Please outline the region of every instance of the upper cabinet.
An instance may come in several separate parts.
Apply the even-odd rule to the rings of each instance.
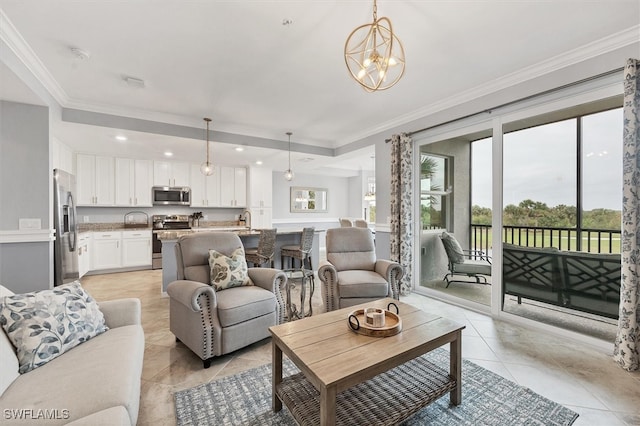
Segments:
[[[191,164],[190,182],[191,192],[191,207],[220,207],[220,167],[214,165],[214,173],[208,177],[202,174],[199,164]]]
[[[53,168],[63,170],[69,173],[73,173],[73,153],[71,149],[66,145],[54,138],[52,144],[53,142]]]
[[[247,169],[243,167],[236,167],[220,166],[220,207],[247,207]]]
[[[249,169],[249,207],[268,208],[273,207],[272,198],[272,170],[263,168],[252,168]]]
[[[190,186],[190,164],[188,163],[167,161],[153,161],[153,178],[154,186],[185,187]]]
[[[114,179],[115,173],[114,159],[109,157],[81,154],[76,155],[76,170],[77,202],[78,206],[113,206],[115,202],[115,183]]]
[[[115,158],[115,205],[120,206],[133,206],[148,207],[152,206],[151,191],[153,176],[152,162],[149,160],[137,160],[121,158]]]

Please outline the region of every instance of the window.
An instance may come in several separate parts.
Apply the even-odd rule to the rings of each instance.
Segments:
[[[450,183],[450,159],[447,157],[439,156],[427,153],[421,153],[420,158],[420,205],[421,229],[431,229],[442,228],[447,229],[450,222],[448,215],[450,208],[450,201],[452,190]]]
[[[619,253],[622,189],[622,109],[609,110],[505,133],[504,138],[504,204],[503,219],[505,242],[526,246],[553,247],[563,250]]]

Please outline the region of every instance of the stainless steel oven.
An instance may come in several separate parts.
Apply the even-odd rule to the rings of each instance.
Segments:
[[[162,242],[158,237],[158,233],[167,230],[173,230],[190,229],[189,220],[188,215],[152,215],[153,227],[152,252],[152,269],[162,269]]]

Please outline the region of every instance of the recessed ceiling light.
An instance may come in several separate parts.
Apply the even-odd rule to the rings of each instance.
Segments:
[[[235,148],[235,150],[239,152],[240,152],[244,151],[244,147],[239,147],[241,146]]]
[[[168,157],[174,156],[173,155],[173,153],[168,151],[163,154]]]
[[[254,162],[256,163],[254,164],[258,165],[262,165],[264,163],[260,160],[258,160]]]
[[[305,158],[301,158],[297,161],[302,162],[309,162],[314,161],[314,158],[308,157],[303,157]]]
[[[117,135],[115,138],[119,141],[127,141],[127,137],[122,135]]]

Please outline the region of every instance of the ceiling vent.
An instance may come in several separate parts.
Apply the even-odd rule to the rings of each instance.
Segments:
[[[145,82],[144,80],[132,77],[125,76],[124,79],[128,86],[138,88],[144,88],[145,86]]]

